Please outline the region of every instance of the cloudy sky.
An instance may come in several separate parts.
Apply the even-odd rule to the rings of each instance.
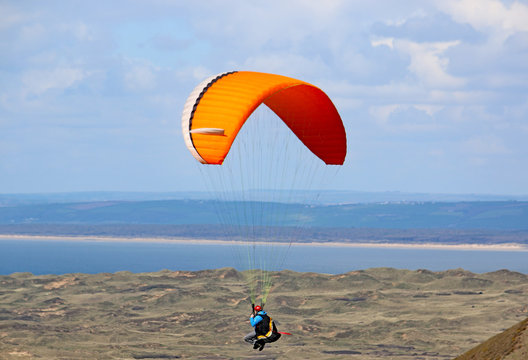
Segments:
[[[388,191],[499,194],[528,194],[528,1],[469,0],[367,1],[168,1],[0,1],[0,193],[112,190],[131,191],[171,191],[200,189],[199,173],[183,143],[180,127],[181,110],[190,91],[205,77],[230,70],[248,70],[277,73],[301,79],[321,87],[337,105],[348,134],[348,157],[334,184],[335,188],[363,191]]]

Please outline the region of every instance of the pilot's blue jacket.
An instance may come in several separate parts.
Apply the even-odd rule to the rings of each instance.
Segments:
[[[259,315],[264,315],[268,314],[264,311],[262,310],[258,312],[256,316],[252,317],[250,317],[250,322],[253,327],[255,327],[259,322],[263,320],[262,316]]]

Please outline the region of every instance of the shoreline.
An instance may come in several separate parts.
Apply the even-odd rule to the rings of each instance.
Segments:
[[[422,243],[418,244],[408,243],[373,243],[319,242],[288,243],[274,242],[254,242],[258,245],[291,246],[338,247],[375,248],[398,249],[449,250],[502,251],[519,251],[528,252],[528,245],[516,243],[492,244],[457,244],[435,243]],[[190,238],[156,238],[140,237],[136,238],[126,237],[98,236],[67,236],[59,235],[55,236],[45,235],[20,235],[0,234],[0,241],[7,240],[34,241],[52,241],[75,242],[103,242],[169,244],[208,245],[236,245],[241,246],[247,244],[242,242],[223,240],[200,239]]]

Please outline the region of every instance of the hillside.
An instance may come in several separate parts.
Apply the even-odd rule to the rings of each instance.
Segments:
[[[266,308],[279,324],[279,330],[294,333],[270,345],[261,353],[253,351],[241,338],[250,330],[248,318],[250,308],[242,274],[230,268],[194,272],[120,273],[50,275],[36,276],[26,272],[0,277],[0,352],[6,360],[39,358],[52,359],[243,359],[363,359],[440,360],[451,359],[528,316],[528,275],[503,270],[485,274],[474,274],[460,269],[441,272],[400,270],[379,268],[334,275],[285,271],[274,273],[275,286]]]
[[[297,202],[301,199],[305,200],[312,199],[312,204],[343,204],[376,203],[390,202],[394,203],[409,202],[461,202],[492,201],[528,201],[528,195],[505,195],[471,194],[425,193],[414,193],[395,191],[373,192],[345,190],[325,190],[288,190],[288,202]],[[85,191],[83,192],[34,193],[16,193],[12,194],[0,193],[0,206],[13,205],[52,203],[69,203],[115,201],[143,201],[166,200],[212,200],[212,194],[208,191],[184,191],[162,192],[133,192],[111,191]],[[271,195],[276,194],[278,190],[256,190],[246,189],[244,197],[248,200],[256,200],[269,199]]]
[[[277,214],[281,215],[280,226],[297,226],[300,218],[304,226],[311,227],[340,228],[432,229],[456,229],[519,230],[528,230],[528,201],[428,202],[382,203],[329,205],[313,205],[268,203],[265,207],[260,203],[224,203],[207,200],[158,200],[154,201],[105,201],[70,203],[8,204],[0,207],[0,224],[161,224],[166,225],[219,224],[219,213],[214,209],[220,209],[224,218],[238,218],[231,213],[243,206],[245,211],[251,211],[260,213],[245,213],[244,218],[258,218],[261,224],[277,224]]]
[[[455,360],[469,360],[490,359],[513,360],[523,360],[528,359],[528,318],[512,326],[512,327],[501,333],[492,337],[480,345],[457,357]]]

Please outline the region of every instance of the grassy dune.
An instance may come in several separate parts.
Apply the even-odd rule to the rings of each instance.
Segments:
[[[249,306],[242,274],[232,269],[224,269],[194,272],[121,273],[92,275],[80,274],[35,276],[24,272],[0,277],[0,359],[285,359],[445,359],[451,359],[527,317],[528,275],[505,271],[483,274],[475,274],[462,270],[432,272],[425,270],[411,271],[380,268],[335,275],[283,271],[274,274],[275,286],[266,309],[279,323],[279,330],[291,332],[294,336],[285,336],[277,343],[268,345],[263,352],[256,352],[241,339],[251,329],[248,322]]]

